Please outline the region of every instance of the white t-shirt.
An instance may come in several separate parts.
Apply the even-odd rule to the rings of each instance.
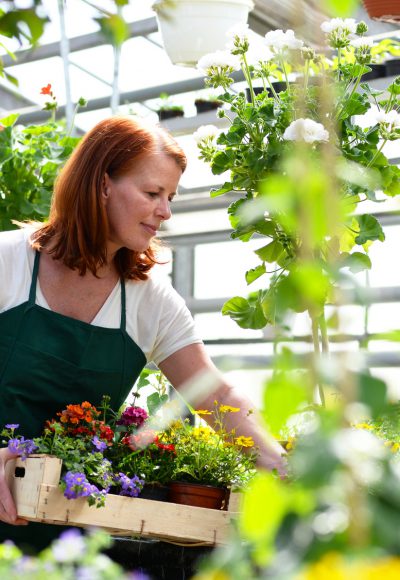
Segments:
[[[183,299],[172,287],[169,281],[152,276],[150,271],[150,277],[144,281],[126,280],[126,331],[144,353],[148,362],[153,361],[158,364],[175,352],[188,345],[202,342],[196,332],[193,319]],[[29,236],[33,230],[27,229],[0,232],[0,313],[8,310],[28,300],[35,254],[29,243]],[[119,282],[114,288],[91,324],[108,328],[119,328],[121,311],[121,288]],[[38,280],[36,292],[36,305],[50,309],[41,291]]]

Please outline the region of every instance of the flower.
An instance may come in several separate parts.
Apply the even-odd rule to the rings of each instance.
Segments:
[[[313,143],[317,141],[327,141],[329,138],[329,134],[322,124],[308,118],[305,119],[301,118],[292,122],[286,129],[283,135],[283,139],[290,141],[303,141],[307,143]]]
[[[59,538],[51,544],[51,551],[54,558],[57,562],[79,562],[85,552],[85,542],[81,533],[76,529],[69,529],[61,534]]]
[[[212,413],[212,412],[208,410],[198,409],[200,410],[195,410],[196,414],[201,415],[211,415]]]
[[[48,95],[52,96],[53,94],[51,88],[52,85],[50,83],[46,86],[41,88],[41,90],[40,94],[47,95]]]
[[[218,68],[224,68],[229,69],[230,72],[240,69],[240,63],[239,59],[226,50],[226,51],[219,50],[215,52],[205,55],[198,61],[197,68],[202,71],[206,73],[209,69]]]
[[[355,37],[357,38],[353,38],[350,42],[350,46],[351,46],[358,49],[359,48],[370,48],[374,45],[374,41],[372,38],[366,37]]]
[[[193,137],[197,143],[211,141],[213,141],[219,132],[218,128],[216,126],[209,124],[211,125],[203,125],[199,127],[195,133],[193,133]]]
[[[303,46],[303,42],[295,37],[293,30],[289,30],[285,31],[278,29],[269,32],[265,34],[265,42],[266,46],[270,48],[274,52],[282,51],[286,49],[294,50],[299,49]]]
[[[156,435],[154,431],[150,430],[140,430],[137,434],[133,434],[126,438],[126,443],[131,450],[135,451],[146,448],[149,445],[155,441]]]
[[[19,438],[13,438],[9,439],[8,444],[8,448],[12,454],[16,454],[20,456],[22,461],[23,461],[38,448],[34,441],[30,439],[26,439],[22,436]]]
[[[144,480],[140,479],[136,476],[130,478],[125,474],[121,472],[115,476],[114,480],[117,485],[121,486],[121,490],[118,495],[133,497],[137,497],[139,494],[144,484]]]
[[[5,427],[6,429],[10,429],[14,430],[18,428],[19,428],[19,424],[14,424],[10,423],[12,424],[6,424]]]
[[[92,443],[93,445],[97,450],[102,452],[103,451],[106,449],[107,449],[107,444],[99,439],[98,436],[94,436],[92,440]]]
[[[344,19],[340,18],[334,18],[328,21],[324,21],[321,25],[321,30],[326,33],[329,34],[333,32],[340,34],[355,34],[357,29],[357,25],[355,19],[349,18]]]
[[[148,417],[148,413],[140,407],[135,406],[131,406],[125,409],[120,418],[116,423],[118,425],[122,425],[127,426],[134,425],[139,428],[145,421]]]
[[[89,496],[93,494],[99,493],[99,489],[94,485],[89,483],[84,473],[78,472],[74,472],[68,471],[65,475],[63,479],[65,486],[64,492],[64,496],[68,499],[75,499],[81,497],[85,497]]]
[[[242,436],[235,438],[235,444],[243,447],[252,447],[254,446],[254,442],[252,438],[253,437],[249,437]]]
[[[234,407],[227,405],[220,405],[219,407],[219,411],[222,413],[235,413],[240,411],[240,408]]]

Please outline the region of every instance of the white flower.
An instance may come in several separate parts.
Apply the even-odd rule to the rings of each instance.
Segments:
[[[260,63],[265,63],[269,61],[274,58],[274,54],[272,52],[268,47],[263,44],[259,42],[254,43],[250,44],[248,52],[246,54],[246,58],[249,65],[257,66]]]
[[[357,49],[358,48],[370,48],[373,46],[374,42],[372,38],[368,37],[360,37],[358,36],[350,41],[350,45]]]
[[[370,108],[369,108],[367,112],[361,115],[355,115],[353,118],[353,123],[363,129],[369,128],[377,124],[376,118],[376,114],[380,111],[376,105],[372,104]]]
[[[290,141],[304,141],[308,143],[312,143],[316,141],[327,141],[329,138],[329,133],[320,122],[318,123],[311,119],[307,118],[305,119],[301,118],[292,122],[287,128],[284,133],[283,138]]]
[[[226,33],[226,35],[230,40],[234,40],[237,36],[241,41],[245,40],[248,40],[249,36],[249,27],[247,23],[239,23],[230,28]]]
[[[199,127],[195,133],[193,135],[194,140],[195,138],[196,143],[199,143],[206,140],[212,140],[218,135],[219,131],[217,127],[213,125],[204,125]]]
[[[345,465],[349,466],[357,480],[361,483],[372,483],[378,480],[381,475],[381,471],[379,463],[386,455],[386,451],[383,442],[370,432],[362,429],[347,428],[340,431],[336,434],[332,440],[332,448],[335,454]]]
[[[400,114],[394,109],[386,113],[382,110],[377,112],[375,115],[375,119],[377,123],[382,124],[389,125],[392,129],[400,127]]]
[[[228,67],[234,70],[240,70],[240,63],[239,58],[233,55],[228,51],[219,50],[213,53],[209,53],[205,55],[198,61],[197,66],[198,69],[206,73],[212,67]]]
[[[265,42],[267,46],[273,50],[277,51],[285,49],[299,49],[303,46],[303,42],[295,37],[294,31],[289,29],[285,33],[282,29],[279,29],[266,33],[265,38]]]
[[[357,24],[355,19],[350,18],[344,19],[338,18],[334,18],[328,21],[324,21],[321,25],[322,32],[329,33],[335,32],[338,34],[355,34],[357,29]]]

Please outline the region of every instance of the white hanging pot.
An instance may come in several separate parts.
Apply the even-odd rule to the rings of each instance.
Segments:
[[[227,42],[226,32],[235,25],[247,22],[248,13],[254,6],[253,0],[174,0],[167,3],[163,0],[156,0],[153,7],[157,15],[158,24],[166,52],[173,63],[188,66],[195,66],[200,58],[208,53],[224,49]]]

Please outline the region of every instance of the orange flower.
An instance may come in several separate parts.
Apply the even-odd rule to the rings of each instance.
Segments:
[[[50,83],[46,86],[41,88],[41,90],[40,94],[47,95],[53,96],[52,95],[51,85]]]

